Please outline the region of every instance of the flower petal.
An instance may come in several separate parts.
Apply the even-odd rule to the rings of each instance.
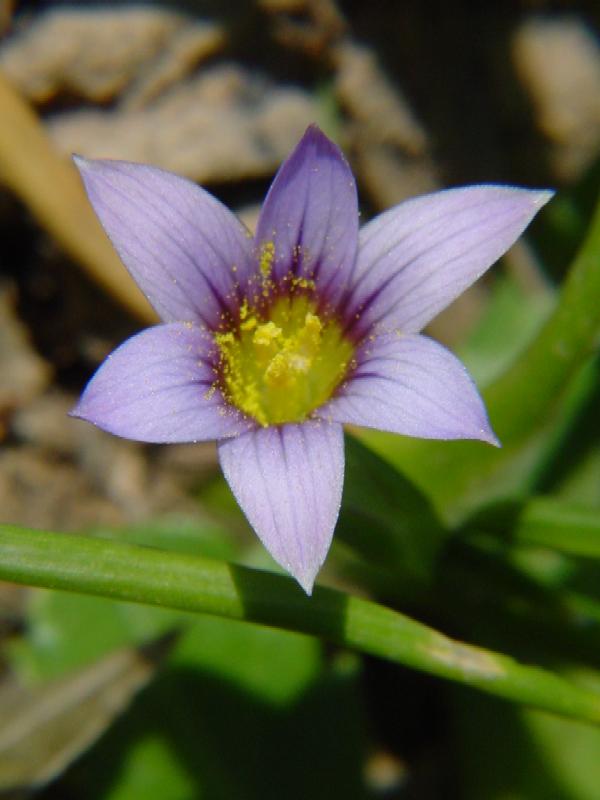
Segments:
[[[319,417],[336,422],[369,427],[420,438],[443,439],[478,439],[497,445],[497,440],[490,426],[484,405],[473,382],[466,369],[455,356],[435,341],[421,335],[386,334],[379,337],[357,356],[359,366],[337,396],[318,411]]]
[[[354,282],[349,300],[348,313],[353,316],[360,312],[359,332],[364,332],[374,324],[387,331],[398,328],[407,333],[417,332],[488,269],[517,239],[538,211],[553,195],[547,191],[535,191],[503,186],[483,185],[448,190],[406,201],[375,218],[361,229],[359,251]]]
[[[275,251],[272,266],[272,278],[277,282],[291,272],[296,276],[315,280],[318,290],[328,303],[335,303],[346,289],[355,263],[358,239],[358,205],[356,187],[352,173],[342,153],[315,125],[309,127],[301,141],[279,170],[266,198],[257,227],[256,241],[259,253],[265,245],[274,244]]]
[[[226,404],[219,390],[212,388],[215,378],[208,356],[213,338],[200,328],[184,323],[171,323],[147,329],[128,340],[109,356],[92,378],[71,415],[86,420],[115,435],[146,442],[165,443],[205,441],[239,434],[253,426],[240,413]]]
[[[239,303],[237,286],[246,279],[252,264],[252,243],[246,229],[219,201],[190,181],[156,168],[140,164],[105,160],[93,161],[76,157],[76,162],[92,205],[123,262],[153,306],[164,321],[199,321],[210,327],[217,326],[222,311],[235,309]]]
[[[278,563],[294,576],[307,593],[311,593],[315,577],[327,554],[340,508],[344,467],[343,431],[341,426],[322,422],[308,422],[259,429],[242,436],[219,443],[220,462],[225,476],[238,502],[264,545]]]

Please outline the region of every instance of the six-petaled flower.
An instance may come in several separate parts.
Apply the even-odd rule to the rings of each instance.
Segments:
[[[77,160],[91,203],[124,263],[164,322],[127,340],[101,365],[72,413],[116,435],[147,442],[165,443],[216,440],[223,473],[247,518],[273,557],[309,592],[328,550],[340,507],[344,470],[343,423],[371,427],[415,437],[496,441],[477,390],[463,365],[447,350],[419,331],[506,251],[552,194],[490,184],[453,189],[406,201],[368,222],[359,233],[356,184],[339,149],[313,125],[280,169],[267,196],[254,238],[219,201],[191,182],[149,166],[113,161]]]

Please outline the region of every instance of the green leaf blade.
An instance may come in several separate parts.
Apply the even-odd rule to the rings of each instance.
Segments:
[[[508,699],[600,725],[600,695],[573,684],[546,670],[521,664],[506,656],[454,641],[432,629],[399,613],[366,600],[329,589],[318,588],[312,598],[307,597],[291,579],[196,556],[187,556],[107,541],[31,530],[0,525],[0,579],[57,589],[79,592],[194,612],[206,613],[320,636],[344,646],[377,656],[441,677],[459,682]]]

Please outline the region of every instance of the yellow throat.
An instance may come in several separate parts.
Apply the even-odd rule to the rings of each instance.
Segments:
[[[219,378],[217,382],[227,401],[265,426],[305,420],[317,408],[331,398],[335,390],[348,372],[354,353],[354,344],[344,337],[342,327],[336,319],[317,315],[316,303],[306,294],[293,292],[275,300],[265,313],[261,313],[245,304],[241,307],[239,323],[235,329],[214,334],[219,353]]]

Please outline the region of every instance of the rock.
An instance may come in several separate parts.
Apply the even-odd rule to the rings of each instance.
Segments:
[[[335,0],[258,0],[258,5],[262,11],[271,16],[269,28],[274,39],[287,50],[301,51],[313,58],[327,58],[329,49],[347,29],[347,23]]]
[[[50,134],[60,149],[67,153],[76,152],[91,158],[116,158],[150,163],[204,183],[229,181],[267,176],[272,173],[295,145],[305,129],[316,117],[315,105],[308,94],[299,89],[276,87],[270,82],[233,65],[224,65],[209,70],[172,88],[148,107],[110,110],[85,110],[58,114],[47,123]]]
[[[22,525],[41,529],[75,531],[101,525],[112,526],[123,524],[124,516],[113,504],[91,489],[87,476],[73,465],[57,458],[56,455],[36,446],[23,445],[18,447],[5,447],[0,454],[0,523]]]
[[[148,68],[132,85],[121,102],[121,107],[134,108],[142,107],[168,88],[187,76],[200,63],[220,49],[225,41],[224,33],[218,26],[210,23],[191,22],[173,36],[166,51],[153,61]]]
[[[575,180],[597,156],[600,149],[600,46],[595,36],[582,20],[574,16],[556,18],[532,18],[523,23],[514,37],[512,53],[518,75],[534,106],[538,126],[550,142],[553,165],[558,177],[565,180]]]
[[[31,100],[37,103],[46,103],[58,96],[77,97],[96,102],[108,102],[130,87],[139,102],[159,91],[223,45],[223,29],[215,23],[193,20],[185,15],[157,8],[132,7],[128,8],[89,9],[59,8],[40,15],[32,24],[10,37],[0,48],[0,67],[9,79]]]
[[[340,103],[356,121],[360,122],[373,141],[395,145],[409,156],[422,156],[425,152],[427,141],[425,132],[397,87],[393,86],[383,72],[371,50],[347,39],[334,50],[334,57],[336,68],[335,91]]]
[[[426,159],[416,159],[405,156],[396,148],[388,144],[374,142],[363,138],[358,130],[355,134],[353,165],[362,185],[377,208],[386,209],[408,198],[434,191],[439,188],[432,163]]]
[[[78,430],[68,414],[74,404],[73,398],[58,391],[52,391],[41,396],[14,414],[11,425],[12,432],[19,440],[54,452],[60,457],[71,456],[76,452],[78,445]]]
[[[387,208],[411,196],[433,190],[436,186],[436,177],[428,150],[427,135],[398,88],[389,80],[373,54],[369,49],[346,38],[333,49],[333,60],[336,67],[335,92],[339,102],[351,119],[350,132],[352,162],[361,183],[376,207]]]
[[[86,423],[67,416],[76,401],[75,397],[53,389],[13,415],[11,431],[18,444],[6,449],[0,460],[0,521],[63,530],[81,530],[92,525],[120,525],[150,519],[157,514],[173,513],[196,517],[199,512],[198,503],[187,493],[217,469],[216,449],[213,443],[152,448],[112,436]],[[39,502],[30,502],[38,482]]]

